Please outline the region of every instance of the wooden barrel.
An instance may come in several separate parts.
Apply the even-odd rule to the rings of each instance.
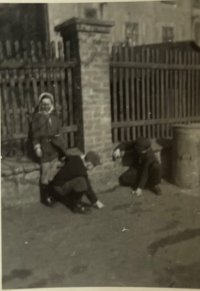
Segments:
[[[172,167],[172,174],[174,183],[178,186],[185,188],[194,188],[200,186],[200,124],[191,124],[187,125],[175,125],[173,128],[173,144]]]

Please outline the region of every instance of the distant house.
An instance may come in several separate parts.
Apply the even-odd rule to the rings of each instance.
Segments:
[[[116,25],[112,28],[110,43],[123,42],[136,46],[136,45],[193,40],[200,46],[200,0],[176,0],[172,1],[159,1],[137,2],[124,2],[84,3],[58,3],[38,4],[34,3],[28,4],[0,4],[0,37],[4,42],[6,39],[17,40],[25,40],[48,41],[61,39],[59,33],[55,31],[55,26],[73,17],[107,20],[113,20]]]

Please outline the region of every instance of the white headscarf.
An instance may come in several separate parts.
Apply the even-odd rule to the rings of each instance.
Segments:
[[[54,98],[52,94],[47,92],[45,92],[40,95],[38,101],[39,99],[39,111],[41,111],[40,108],[41,103],[43,98],[46,97],[50,99],[52,104],[51,109],[50,108],[49,112],[45,113],[47,114],[51,113],[54,108]]]

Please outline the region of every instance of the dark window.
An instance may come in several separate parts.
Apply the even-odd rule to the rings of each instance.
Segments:
[[[200,22],[196,22],[198,23],[195,23],[195,41],[199,46],[200,44]]]
[[[97,9],[93,8],[86,8],[85,11],[85,18],[96,19],[97,17]]]
[[[126,42],[130,44],[131,45],[137,45],[139,40],[139,24],[137,23],[133,23],[127,22],[125,28],[125,32]]]
[[[47,4],[27,4],[10,4],[0,5],[0,37],[1,41],[5,42],[7,40],[16,41],[16,40],[20,42],[25,41],[29,42],[33,40],[37,42],[40,41],[42,42],[48,40],[47,30],[46,28],[47,24],[46,22],[47,20],[45,6]]]
[[[165,42],[173,42],[174,40],[174,28],[172,27],[163,27],[162,32],[162,41]]]
[[[193,0],[193,7],[195,8],[199,8],[200,10],[200,0]]]

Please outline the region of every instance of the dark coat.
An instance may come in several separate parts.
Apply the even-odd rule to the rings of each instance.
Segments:
[[[135,143],[134,141],[132,142],[123,142],[114,149],[120,149],[120,151],[125,151],[125,155],[122,159],[126,160],[126,166],[132,167],[136,169],[138,173],[138,179],[137,183],[139,188],[144,188],[148,179],[149,167],[150,166],[152,162],[154,162],[158,163],[158,162],[152,149],[150,147],[149,150],[145,153],[141,154],[137,152]]]
[[[62,130],[60,118],[54,109],[50,114],[47,115],[43,113],[39,112],[37,112],[33,115],[32,120],[32,129],[31,133],[32,137],[32,140],[33,148],[40,144],[43,155],[40,161],[43,162],[47,162],[51,161],[60,155],[66,155],[66,152],[63,137],[62,139],[61,128]]]

